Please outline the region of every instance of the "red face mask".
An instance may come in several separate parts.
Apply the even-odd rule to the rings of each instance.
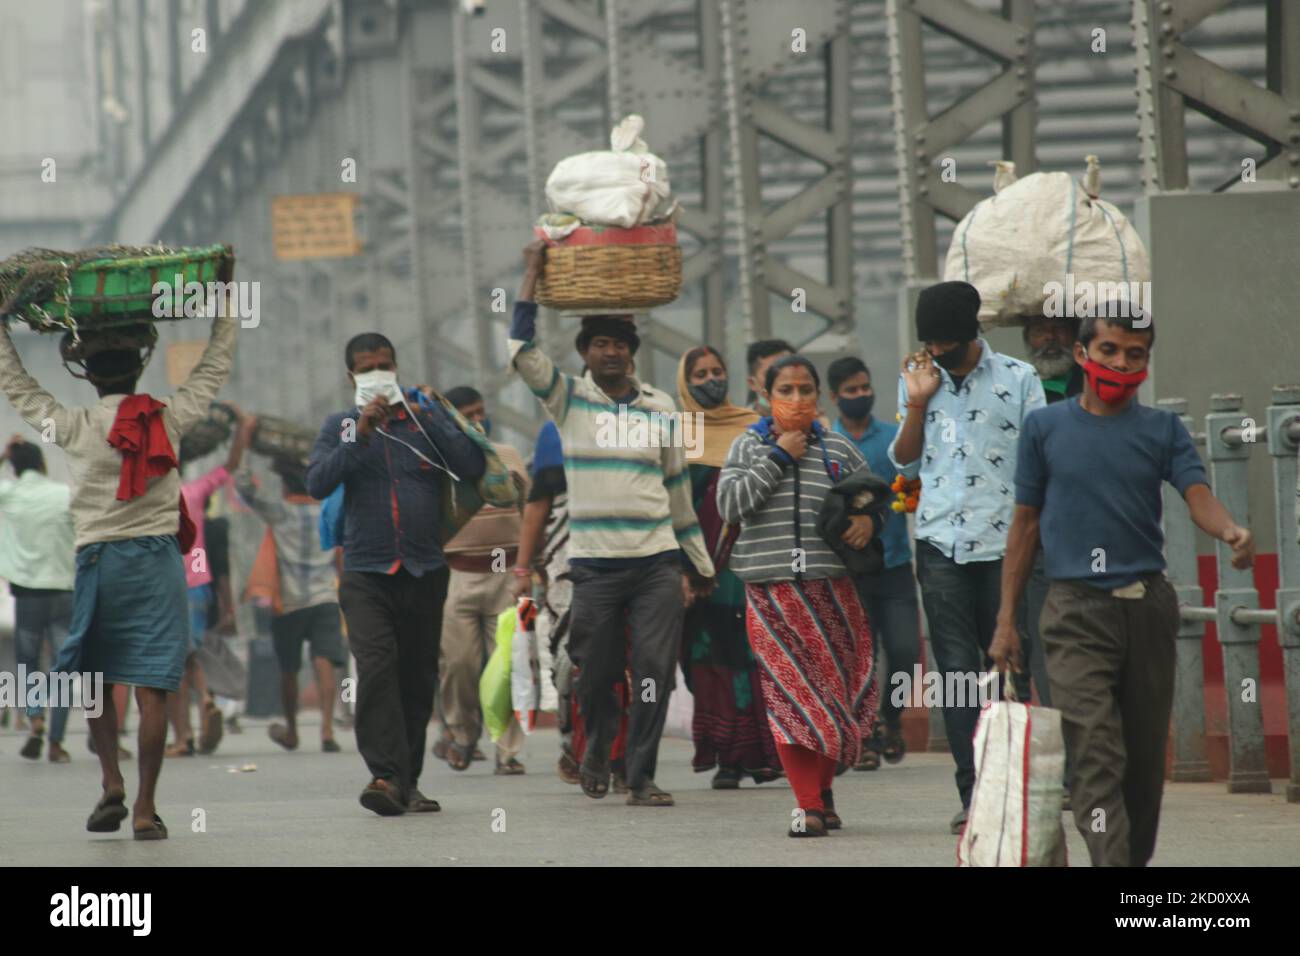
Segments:
[[[1112,370],[1090,359],[1083,366],[1088,382],[1095,393],[1105,404],[1118,405],[1125,403],[1136,394],[1140,385],[1147,377],[1148,373],[1147,369],[1132,373],[1121,373]]]

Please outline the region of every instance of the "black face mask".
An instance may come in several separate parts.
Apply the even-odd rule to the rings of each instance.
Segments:
[[[873,408],[875,395],[862,395],[852,398],[842,398],[837,400],[837,405],[843,418],[850,420],[862,420],[869,416]]]
[[[932,355],[933,361],[941,367],[950,372],[964,363],[969,346],[969,342],[960,344],[954,348],[939,355]]]
[[[728,389],[728,380],[713,378],[699,384],[689,383],[687,387],[691,396],[704,408],[714,408],[721,404],[726,398]]]

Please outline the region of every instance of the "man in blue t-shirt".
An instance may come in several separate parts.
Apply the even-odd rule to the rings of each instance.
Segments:
[[[999,669],[1022,667],[1015,612],[1041,540],[1050,586],[1040,625],[1054,705],[1059,706],[1070,765],[1071,807],[1094,866],[1144,866],[1153,854],[1157,832],[1174,683],[1178,600],[1164,573],[1161,487],[1166,480],[1184,497],[1195,525],[1232,548],[1234,568],[1247,568],[1253,560],[1253,538],[1212,494],[1200,458],[1184,426],[1173,413],[1141,405],[1134,396],[1146,373],[1155,333],[1150,317],[1123,302],[1108,302],[1082,321],[1074,354],[1088,381],[1084,393],[1033,412],[1024,422],[1015,477],[1016,506],[1003,567],[1001,607],[990,655]]]
[[[884,570],[878,574],[855,577],[855,583],[866,607],[877,648],[884,648],[885,666],[876,668],[882,684],[880,692],[880,716],[855,770],[877,770],[882,756],[891,764],[901,761],[906,750],[901,731],[902,707],[894,702],[892,675],[903,673],[910,679],[919,654],[919,606],[913,573],[906,515],[890,512],[880,535],[884,549]],[[898,473],[887,453],[899,426],[872,417],[875,396],[868,367],[860,358],[848,356],[837,359],[828,368],[828,383],[839,413],[833,428],[856,444],[876,476],[891,484]]]

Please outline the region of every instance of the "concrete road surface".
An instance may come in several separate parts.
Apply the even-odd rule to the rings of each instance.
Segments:
[[[85,723],[74,713],[69,728],[70,765],[26,761],[17,754],[25,737],[11,729],[0,731],[0,865],[145,866],[153,864],[214,866],[399,864],[404,865],[802,865],[807,864],[953,866],[956,842],[947,825],[958,805],[948,755],[910,754],[900,765],[838,777],[835,798],[846,828],[824,839],[790,840],[786,835],[793,798],[784,782],[720,793],[709,789],[710,774],[690,771],[691,743],[667,738],[661,747],[658,783],[676,795],[675,808],[630,808],[616,794],[594,801],[555,777],[558,738],[552,729],[535,733],[520,756],[529,773],[518,777],[494,777],[491,760],[458,774],[430,755],[420,787],[442,803],[443,812],[382,819],[360,808],[356,798],[368,779],[350,732],[340,731],[341,755],[319,751],[319,717],[307,714],[301,750],[287,754],[266,737],[267,722],[244,718],[242,735],[227,735],[216,755],[167,760],[160,785],[159,810],[172,835],[165,843],[134,843],[127,823],[119,834],[89,835],[83,824],[99,793],[98,763],[86,748]],[[1274,795],[1228,795],[1223,784],[1167,784],[1156,866],[1276,866],[1300,864],[1300,805],[1284,802],[1282,781],[1274,781]],[[1082,840],[1067,820],[1071,864],[1088,864]],[[135,761],[125,764],[129,800],[135,792]]]

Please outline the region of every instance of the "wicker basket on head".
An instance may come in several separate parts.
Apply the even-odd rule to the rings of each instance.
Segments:
[[[258,416],[257,423],[251,437],[250,446],[254,452],[274,459],[307,462],[316,437],[313,431],[290,421],[270,416]]]
[[[539,304],[563,311],[643,312],[673,302],[680,293],[682,282],[682,256],[674,223],[667,223],[629,228],[582,226],[561,240],[548,240],[544,268],[536,289],[536,299]],[[535,232],[539,238],[545,238],[545,233],[538,227]]]
[[[218,448],[229,439],[237,420],[237,416],[233,408],[223,403],[216,402],[211,405],[207,416],[195,424],[182,436],[180,452],[182,459],[189,461],[205,456]]]

